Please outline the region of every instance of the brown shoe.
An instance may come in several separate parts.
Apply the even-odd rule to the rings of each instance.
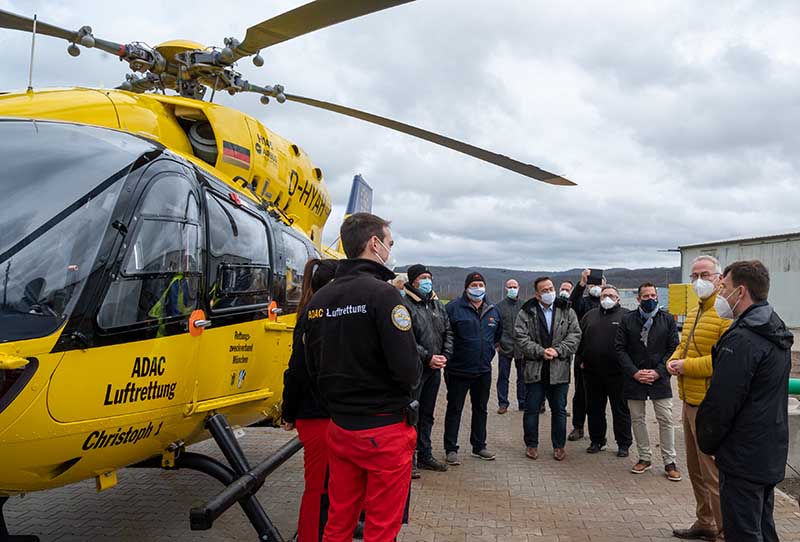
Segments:
[[[673,529],[673,536],[680,539],[701,540],[712,542],[716,540],[717,536],[717,531],[713,529],[701,528],[694,526],[687,529]]]
[[[507,413],[508,409],[507,407],[499,407],[497,411],[497,413],[501,415]]]
[[[538,459],[538,449],[534,447],[527,447],[526,450],[526,457],[527,457],[534,460]]]
[[[559,461],[563,461],[565,459],[566,455],[564,448],[555,448],[553,452],[553,456],[555,460]]]
[[[651,469],[651,462],[647,461],[639,460],[631,469],[631,473],[636,474],[642,474],[647,471]]]
[[[671,463],[665,466],[665,474],[667,478],[671,481],[681,481],[682,477],[680,473],[677,469],[675,463]]]

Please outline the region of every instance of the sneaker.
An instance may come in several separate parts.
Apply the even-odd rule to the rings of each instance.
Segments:
[[[538,459],[538,449],[535,447],[527,447],[526,450],[526,457],[530,459],[534,460]]]
[[[576,441],[582,439],[584,436],[584,429],[574,428],[567,437],[568,441]]]
[[[651,469],[651,462],[647,461],[639,460],[631,469],[631,473],[636,474],[642,474],[647,471]]]
[[[629,456],[629,449],[626,447],[620,447],[616,455],[620,458],[625,458]]]
[[[555,448],[553,452],[553,456],[555,460],[559,461],[563,461],[566,457],[566,453],[564,448]]]
[[[508,409],[508,407],[503,406],[498,408],[497,413],[501,415],[507,413]]]
[[[717,531],[713,529],[702,528],[694,526],[687,529],[673,529],[673,536],[680,539],[703,540],[711,542],[715,541],[717,538]]]
[[[483,460],[495,460],[496,454],[490,451],[486,448],[483,449],[476,452],[473,450],[472,455],[479,458]]]
[[[667,478],[671,481],[681,481],[682,477],[680,473],[677,469],[675,463],[670,463],[664,467],[665,469],[665,474]]]
[[[444,463],[439,461],[432,456],[427,458],[420,458],[418,461],[418,465],[420,469],[435,471],[440,472],[444,472],[448,470],[448,466]]]
[[[595,454],[600,452],[605,449],[606,444],[595,443],[591,443],[589,447],[587,447],[586,452],[590,454]]]
[[[446,458],[445,460],[448,465],[461,465],[458,454],[456,451],[446,452]]]

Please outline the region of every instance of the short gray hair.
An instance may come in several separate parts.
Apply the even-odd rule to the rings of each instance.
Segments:
[[[715,271],[718,275],[722,273],[722,269],[719,262],[717,258],[711,255],[700,255],[695,258],[692,262],[692,266],[699,261],[709,261],[714,265]]]

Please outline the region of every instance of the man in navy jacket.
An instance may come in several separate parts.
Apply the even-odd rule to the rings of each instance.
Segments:
[[[469,391],[472,407],[472,414],[470,440],[473,455],[484,460],[493,460],[496,455],[487,448],[486,439],[487,407],[492,381],[491,363],[502,334],[501,316],[496,307],[485,299],[485,281],[481,273],[473,272],[466,276],[463,296],[452,301],[445,307],[453,332],[453,353],[445,368],[445,380],[447,387],[447,406],[445,419],[444,442],[447,464],[459,466],[458,448],[458,434],[464,404]]]

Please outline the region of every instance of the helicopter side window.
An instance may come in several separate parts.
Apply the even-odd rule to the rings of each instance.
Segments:
[[[111,285],[98,315],[98,321],[102,328],[112,328],[147,322],[162,324],[169,319],[186,318],[198,305],[201,269],[201,236],[199,200],[191,182],[181,175],[166,172],[152,183],[134,220],[134,235],[124,259],[119,276]]]
[[[303,272],[306,263],[310,257],[304,242],[290,234],[282,231],[282,236],[286,252],[286,303],[291,307],[296,307],[302,295]]]
[[[209,305],[214,312],[222,312],[265,307],[269,302],[270,267],[269,262],[269,245],[266,226],[260,219],[241,208],[208,193],[209,250],[208,254],[209,272]]]

